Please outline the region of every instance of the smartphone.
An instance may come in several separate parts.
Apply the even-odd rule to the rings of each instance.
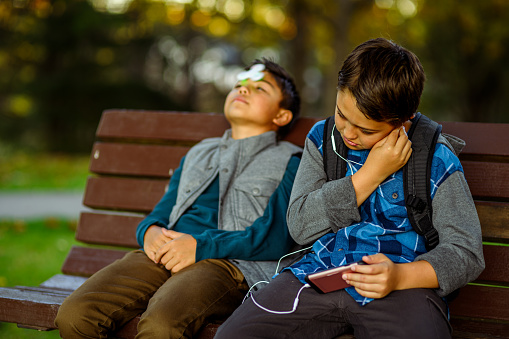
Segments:
[[[336,267],[315,273],[309,274],[305,277],[305,281],[313,288],[320,293],[326,293],[342,289],[351,286],[342,278],[342,274],[352,272],[351,268],[356,265],[366,265],[366,263],[362,261],[358,262],[344,266]]]

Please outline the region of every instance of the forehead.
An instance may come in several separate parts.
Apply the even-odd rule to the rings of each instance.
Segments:
[[[351,124],[355,125],[364,129],[375,130],[384,130],[388,128],[392,129],[392,125],[386,122],[381,122],[373,120],[369,118],[363,113],[359,109],[355,98],[350,91],[346,90],[339,90],[337,93],[337,98],[336,102],[337,106],[341,113]]]
[[[264,81],[269,83],[275,87],[276,89],[280,89],[279,85],[274,75],[268,71],[263,71],[264,75],[263,79],[259,81]]]
[[[254,81],[250,78],[243,80],[238,81],[238,83],[242,83],[244,81],[248,81],[256,83],[267,83],[270,88],[274,91],[282,95],[282,90],[276,78],[273,74],[266,70],[264,70],[263,73],[264,75],[262,79],[255,81]]]

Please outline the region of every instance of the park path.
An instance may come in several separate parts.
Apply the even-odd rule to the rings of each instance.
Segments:
[[[0,191],[0,219],[32,219],[50,217],[54,217],[72,219],[78,219],[80,210],[86,209],[82,205],[83,192],[65,192],[34,192],[30,191],[26,192],[10,192]]]

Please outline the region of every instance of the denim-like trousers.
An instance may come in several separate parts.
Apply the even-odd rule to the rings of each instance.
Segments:
[[[439,339],[451,337],[451,329],[448,321],[446,304],[432,289],[413,289],[393,292],[383,298],[374,300],[364,306],[360,305],[344,290],[321,294],[310,288],[303,289],[295,312],[283,314],[292,310],[296,296],[303,285],[292,273],[284,271],[265,287],[256,292],[239,307],[218,330],[215,339],[223,339],[240,338],[244,339],[255,338],[322,339],[333,338],[353,331],[356,339]],[[281,314],[270,313],[259,306],[276,312]],[[252,298],[258,303],[257,307]]]
[[[129,252],[121,259],[97,272],[65,300],[59,310],[55,322],[63,338],[105,338],[137,315],[142,314],[138,327],[138,334],[136,338],[191,338],[201,327],[205,321],[225,320],[241,302],[248,288],[243,275],[238,268],[226,260],[212,259],[200,261],[173,275],[161,265],[153,263],[141,250]]]

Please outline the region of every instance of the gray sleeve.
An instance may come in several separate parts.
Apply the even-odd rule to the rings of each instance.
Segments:
[[[323,168],[323,158],[319,151],[311,140],[306,139],[302,159],[296,177],[292,191],[287,216],[287,220],[290,233],[293,238],[298,244],[305,245],[310,244],[325,234],[338,231],[339,229],[360,221],[360,216],[357,206],[356,196],[350,176],[333,181],[327,182],[325,172]]]
[[[429,252],[419,256],[415,260],[425,260],[429,262],[436,272],[439,284],[438,294],[442,297],[476,279],[484,269],[484,260],[482,248],[482,237],[480,223],[470,191],[462,172],[457,171],[444,181],[438,189],[432,203],[433,209],[433,223],[439,234],[439,245]]]

